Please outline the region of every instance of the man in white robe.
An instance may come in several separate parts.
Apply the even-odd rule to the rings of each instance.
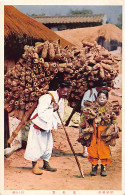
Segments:
[[[50,171],[54,171],[58,170],[55,168],[51,168],[49,164],[49,160],[51,156],[53,147],[53,145],[52,128],[57,129],[58,125],[62,123],[61,122],[58,115],[57,110],[60,112],[61,117],[63,117],[64,111],[64,99],[69,97],[69,95],[71,91],[71,86],[69,82],[64,81],[57,90],[58,91],[53,91],[49,92],[53,95],[47,94],[46,94],[40,97],[39,100],[37,107],[34,111],[31,117],[31,118],[37,114],[39,115],[34,119],[33,119],[31,124],[29,133],[28,138],[26,150],[24,156],[25,159],[32,161],[33,169],[32,168],[33,173],[37,175],[41,175],[42,174],[42,170],[40,170],[38,166],[37,162],[41,157],[43,160],[43,169]],[[54,96],[55,102],[52,101],[52,95]]]

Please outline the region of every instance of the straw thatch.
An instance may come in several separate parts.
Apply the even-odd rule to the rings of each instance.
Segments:
[[[12,68],[16,63],[19,59],[24,51],[24,46],[27,45],[34,45],[36,41],[37,42],[43,42],[47,40],[52,41],[56,40],[60,40],[60,44],[63,48],[68,45],[69,47],[70,48],[73,44],[65,40],[52,31],[48,28],[31,18],[27,16],[19,11],[14,7],[10,5],[8,7],[8,5],[4,7],[4,42],[5,60],[5,64],[4,68],[5,72],[6,72]]]
[[[106,41],[116,40],[117,41],[121,43],[122,41],[122,30],[115,26],[116,25],[110,24],[105,24],[103,25],[94,27],[82,28],[75,29],[69,30],[60,31],[56,31],[57,34],[62,37],[74,44],[78,46],[82,46],[81,42],[82,40],[92,42],[96,41],[99,37],[104,37]]]
[[[63,47],[67,45],[71,46],[72,44],[67,41],[66,41],[62,38],[61,38],[49,29],[43,25],[41,24],[29,17],[17,10],[15,7],[11,6],[5,6],[4,13],[5,13],[4,22],[4,32],[5,38],[6,38],[12,35],[12,34],[16,36],[25,36],[36,39],[41,39],[45,41],[46,40],[55,40],[60,39],[61,43],[60,43]]]
[[[101,36],[106,37],[104,38],[108,41],[117,40],[118,42],[122,42],[122,30],[116,26],[112,24],[105,24],[99,28],[97,32],[98,36],[96,39]]]

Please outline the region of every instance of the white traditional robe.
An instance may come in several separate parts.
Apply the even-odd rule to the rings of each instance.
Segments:
[[[31,117],[32,118],[37,112],[38,114],[38,115],[32,122],[29,133],[28,138],[26,150],[24,156],[27,160],[36,161],[40,158],[45,159],[43,160],[49,161],[50,158],[52,153],[53,143],[52,132],[52,128],[57,129],[57,126],[62,123],[61,122],[58,115],[57,111],[54,112],[53,108],[53,104],[51,95],[47,94],[41,96],[38,103],[37,107],[34,111]],[[59,111],[62,118],[64,114],[64,99],[61,98],[59,101],[59,95],[58,97],[57,91],[50,91],[50,93],[52,93],[56,102],[59,106]],[[33,127],[34,123],[35,124],[40,127],[43,131],[38,130]]]

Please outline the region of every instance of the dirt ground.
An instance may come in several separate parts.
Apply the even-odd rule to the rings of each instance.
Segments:
[[[4,189],[7,190],[67,190],[122,190],[122,131],[120,134],[120,138],[118,139],[115,147],[111,147],[111,153],[112,163],[107,166],[107,173],[108,173],[107,177],[100,177],[100,165],[99,167],[97,176],[93,177],[89,175],[91,169],[91,165],[86,158],[82,158],[82,148],[81,144],[76,141],[78,137],[79,132],[78,128],[74,127],[66,127],[68,133],[72,144],[76,153],[82,169],[84,173],[84,178],[81,178],[79,170],[76,161],[68,143],[66,137],[65,133],[61,125],[58,130],[54,130],[53,133],[54,144],[52,156],[50,160],[50,165],[57,168],[57,172],[51,172],[43,170],[43,175],[35,175],[32,173],[31,162],[24,159],[25,147],[15,152],[9,157],[5,159],[4,182]],[[121,103],[122,99],[121,97],[115,96],[110,94],[110,100],[117,100]],[[122,111],[118,118],[118,122],[120,127],[122,127]],[[42,158],[38,161],[40,168],[43,165]],[[121,89],[117,90],[114,90],[121,93]]]

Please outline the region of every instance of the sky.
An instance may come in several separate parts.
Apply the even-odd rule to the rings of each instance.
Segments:
[[[82,6],[64,5],[12,5],[17,9],[25,14],[30,14],[28,15],[35,14],[43,14],[43,13],[47,16],[53,16],[57,14],[60,15],[67,15],[72,10],[78,10],[89,9],[93,11],[93,14],[105,14],[109,22],[109,23],[113,24],[117,24],[117,19],[122,12],[122,6],[108,6],[110,5],[104,6],[88,6],[80,5]]]

